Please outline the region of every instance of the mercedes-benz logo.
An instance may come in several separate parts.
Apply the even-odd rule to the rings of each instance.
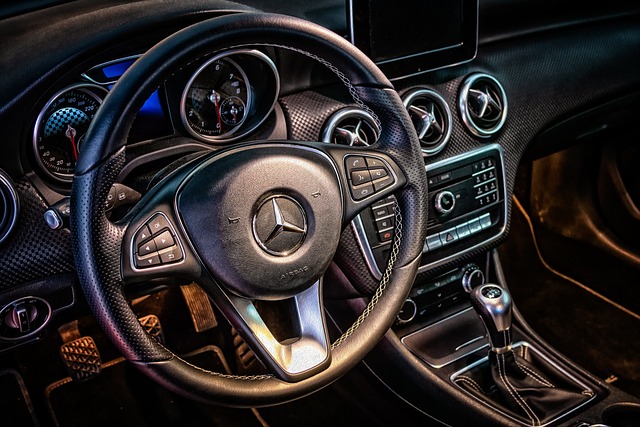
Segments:
[[[299,203],[290,197],[281,195],[270,197],[261,204],[253,218],[253,233],[257,242],[263,250],[270,254],[278,256],[285,256],[291,254],[300,247],[307,235],[307,225],[306,216],[304,210]]]

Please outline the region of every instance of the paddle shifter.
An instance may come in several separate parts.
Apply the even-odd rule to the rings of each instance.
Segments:
[[[470,295],[472,305],[481,319],[487,332],[492,351],[497,354],[502,354],[511,350],[512,300],[508,291],[494,284],[485,284],[472,289]]]

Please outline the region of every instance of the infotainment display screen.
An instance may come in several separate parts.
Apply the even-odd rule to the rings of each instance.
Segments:
[[[348,19],[351,41],[374,61],[390,79],[395,79],[469,61],[475,57],[477,49],[478,9],[478,0],[347,0]]]

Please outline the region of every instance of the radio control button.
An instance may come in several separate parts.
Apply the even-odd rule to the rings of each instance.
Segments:
[[[436,194],[434,204],[435,202],[435,208],[437,212],[443,215],[450,213],[455,207],[456,201],[455,195],[450,191],[446,190],[440,192]]]
[[[479,218],[480,224],[484,230],[488,228],[491,227],[492,223],[491,221],[490,214],[488,213],[483,215]]]
[[[472,233],[471,232],[467,223],[457,225],[456,230],[459,238],[463,238],[468,236]]]
[[[474,234],[482,230],[482,227],[478,218],[472,220],[467,223],[471,234]]]
[[[436,234],[435,235],[431,235],[427,237],[426,242],[429,250],[432,251],[442,246],[442,243],[440,239],[440,235]]]

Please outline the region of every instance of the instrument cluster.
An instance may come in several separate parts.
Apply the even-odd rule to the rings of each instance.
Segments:
[[[234,49],[203,58],[178,71],[151,95],[138,114],[129,135],[128,143],[132,144],[172,136],[187,136],[212,147],[227,144],[241,139],[257,129],[267,118],[276,104],[280,88],[279,73],[272,59],[262,51],[251,49]],[[38,171],[51,180],[62,184],[71,182],[78,155],[84,147],[84,139],[91,123],[104,99],[117,81],[140,56],[136,55],[109,61],[95,66],[83,73],[78,81],[55,92],[42,107],[33,125],[33,138],[32,151]]]

